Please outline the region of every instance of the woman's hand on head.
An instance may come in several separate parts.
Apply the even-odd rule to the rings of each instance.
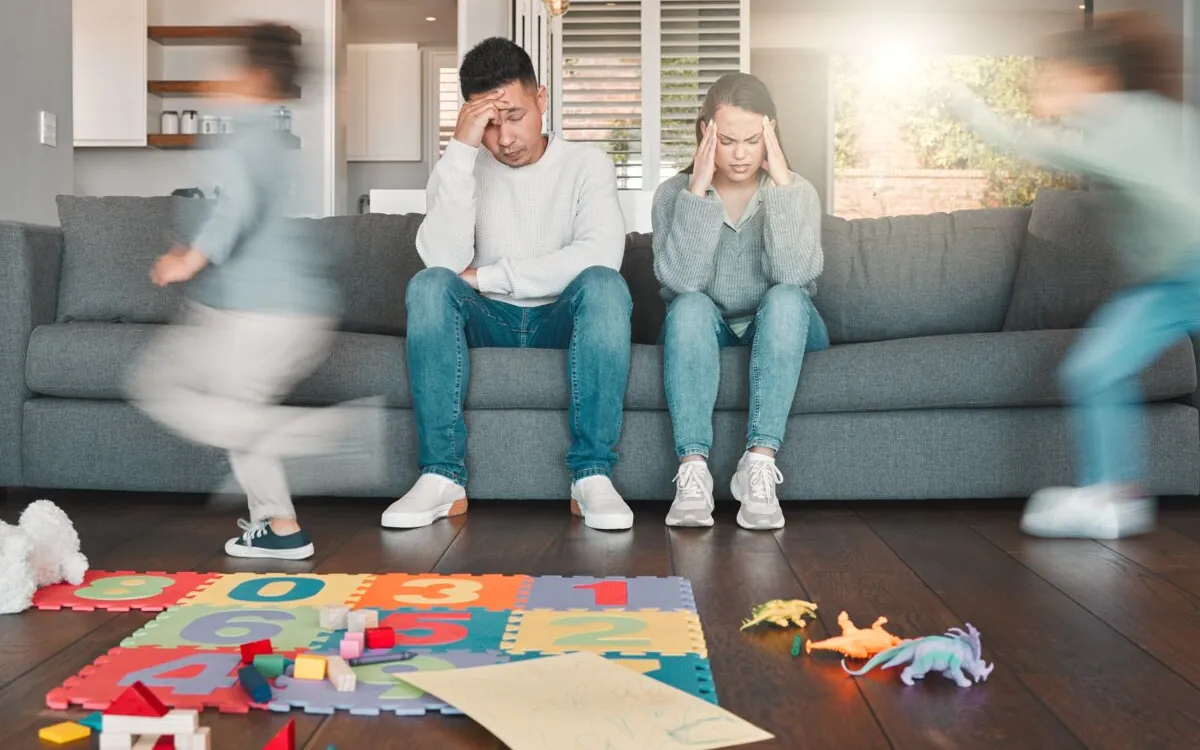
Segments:
[[[776,123],[765,115],[763,118],[765,150],[762,168],[777,186],[789,186],[792,182],[792,176],[776,132]]]
[[[699,197],[704,197],[713,180],[716,167],[716,155],[717,129],[714,121],[711,120],[707,123],[702,123],[703,135],[695,153],[693,164],[693,171],[688,190]]]

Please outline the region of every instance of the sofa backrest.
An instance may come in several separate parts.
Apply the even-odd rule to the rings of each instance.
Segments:
[[[1048,327],[1077,327],[1115,285],[1110,265],[1093,256],[1107,257],[1106,234],[1094,228],[1096,197],[1086,192],[1045,191],[1031,209],[995,209],[852,221],[826,216],[823,223],[824,272],[818,283],[816,304],[828,324],[834,344],[934,335]],[[178,307],[181,288],[158,289],[148,281],[149,266],[176,238],[190,237],[208,214],[211,202],[181,198],[79,198],[63,196],[58,200],[65,245],[57,320],[166,323]],[[332,252],[340,254],[346,330],[399,335],[405,331],[404,293],[408,280],[424,267],[415,250],[415,237],[423,216],[371,214],[299,221]],[[652,236],[629,234],[622,272],[634,298],[633,342],[656,344],[666,311],[653,270]]]

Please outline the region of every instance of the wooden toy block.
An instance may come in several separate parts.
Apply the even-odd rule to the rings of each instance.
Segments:
[[[93,732],[98,733],[102,731],[102,724],[103,714],[100,712],[95,712],[90,714],[79,721],[80,724],[93,730]]]
[[[87,727],[73,722],[64,722],[41,729],[38,734],[39,738],[54,744],[62,745],[80,740],[90,736],[93,731]]]
[[[294,678],[300,680],[324,680],[326,671],[326,661],[325,657],[306,654],[301,654],[296,657],[294,671]]]
[[[272,644],[270,640],[261,640],[244,644],[241,646],[242,664],[248,665],[253,663],[255,657],[259,655],[269,655],[274,653]]]
[[[324,629],[337,630],[343,630],[347,628],[347,624],[348,616],[350,611],[349,607],[338,605],[324,605],[320,611],[319,620],[320,627]]]
[[[295,724],[294,720],[289,720],[288,724],[270,741],[263,748],[263,750],[295,750]]]
[[[356,633],[348,632],[343,637],[343,641],[347,640],[356,642],[365,648],[365,632],[360,632]]]
[[[246,666],[240,668],[237,673],[240,686],[253,702],[262,704],[270,702],[272,695],[271,688],[265,676],[255,666]]]
[[[152,750],[177,750],[177,747],[175,737],[169,736],[160,736],[152,747]]]
[[[135,682],[118,697],[104,712],[104,716],[157,717],[165,716],[168,712],[167,708],[142,682]]]
[[[288,661],[284,656],[276,654],[265,655],[261,655],[254,656],[253,665],[262,675],[268,679],[273,679],[283,674],[286,668]]]
[[[337,692],[353,692],[356,688],[356,674],[348,663],[340,657],[327,657],[327,678]]]
[[[157,735],[144,735],[134,744],[132,750],[166,750],[174,747],[173,739],[169,737],[164,738]],[[168,746],[164,747],[160,746],[160,742],[164,739],[172,743]]]
[[[103,733],[128,734],[137,736],[146,735],[165,735],[192,734],[199,729],[198,710],[177,709],[169,711],[164,717],[146,717],[105,715],[103,722]]]
[[[132,750],[133,746],[133,736],[128,734],[121,734],[106,732],[100,735],[99,750]]]
[[[389,649],[395,647],[396,643],[395,632],[392,628],[377,628],[368,628],[365,632],[366,646],[370,649]]]
[[[190,736],[178,735],[175,739],[175,746],[176,750],[212,750],[211,743],[210,729],[207,727],[201,727],[196,733]]]
[[[347,619],[347,630],[351,633],[362,633],[369,628],[378,627],[378,613],[373,610],[358,610],[349,612]]]
[[[341,641],[339,645],[339,651],[341,659],[353,659],[361,657],[363,653],[363,641],[360,639],[347,639]]]

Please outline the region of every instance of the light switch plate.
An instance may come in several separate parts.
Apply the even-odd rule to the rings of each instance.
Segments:
[[[39,138],[41,144],[51,147],[57,147],[57,119],[55,114],[41,110],[40,115],[40,120]]]

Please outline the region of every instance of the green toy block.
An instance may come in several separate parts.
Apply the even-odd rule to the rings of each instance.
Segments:
[[[81,719],[80,719],[78,723],[89,728],[94,732],[98,734],[102,731],[102,726],[103,716],[102,712],[95,712]]]
[[[261,654],[254,657],[253,666],[265,677],[269,679],[273,679],[283,674],[288,663],[288,661],[284,656],[276,654]]]

